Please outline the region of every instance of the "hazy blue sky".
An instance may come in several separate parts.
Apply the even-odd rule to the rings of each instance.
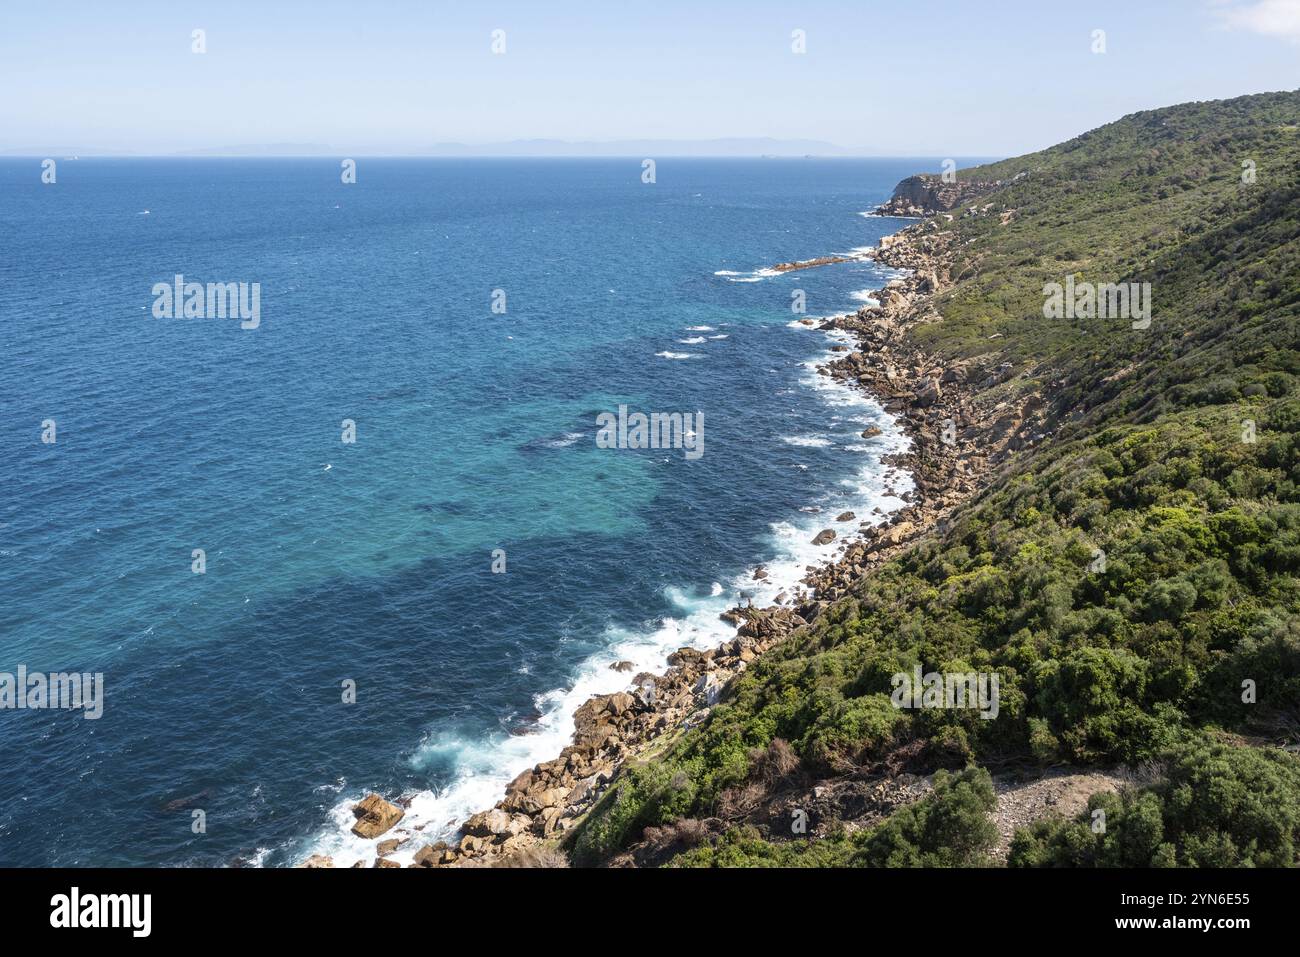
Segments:
[[[168,0],[4,2],[0,8],[0,151],[89,147],[149,154],[262,142],[318,144],[347,153],[413,152],[444,141],[479,143],[525,138],[599,140],[770,136],[831,141],[873,155],[1013,155],[1052,144],[1132,111],[1180,102],[1300,87],[1300,0],[983,0],[702,0],[481,2]],[[191,53],[191,31],[205,29],[207,53]],[[491,31],[505,30],[506,54],[491,53]],[[791,31],[806,31],[807,53],[792,53]],[[1091,53],[1094,29],[1106,30],[1106,54]]]

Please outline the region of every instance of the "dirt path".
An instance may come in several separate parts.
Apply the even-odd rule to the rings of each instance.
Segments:
[[[997,796],[997,808],[992,814],[999,836],[992,855],[1000,862],[1005,864],[1015,830],[1053,813],[1069,818],[1077,815],[1086,809],[1089,797],[1094,793],[1117,791],[1126,778],[1120,770],[1093,771],[1084,773],[1063,770],[1049,773],[1036,780],[994,778],[994,785]]]

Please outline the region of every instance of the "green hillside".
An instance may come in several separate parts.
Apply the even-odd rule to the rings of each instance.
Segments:
[[[961,179],[1000,185],[920,228],[951,232],[949,280],[932,302],[943,318],[911,329],[918,346],[950,363],[975,357],[984,368],[1010,363],[1010,372],[973,389],[995,396],[1038,392],[1046,401],[1046,440],[1014,454],[944,530],[873,570],[824,615],[755,662],[702,726],[686,732],[652,763],[628,769],[577,831],[571,850],[577,863],[601,863],[655,826],[694,835],[670,861],[679,865],[957,865],[981,863],[991,840],[989,771],[1063,765],[1144,768],[1143,787],[1093,800],[1109,822],[1102,834],[1084,822],[1043,822],[1015,837],[1011,865],[1296,864],[1300,854],[1300,581],[1300,93],[1281,93],[1140,112],[1040,153],[964,171]],[[928,796],[879,823],[810,840],[730,813],[743,793],[750,806],[797,778],[811,781],[949,769]],[[899,710],[890,701],[892,674],[924,671],[993,672],[1000,676],[999,715],[986,721],[974,710]],[[1078,283],[1151,283],[1151,324],[1135,330],[1128,319],[1044,319],[1044,287],[1069,275]],[[721,819],[726,829],[694,827],[702,819]]]

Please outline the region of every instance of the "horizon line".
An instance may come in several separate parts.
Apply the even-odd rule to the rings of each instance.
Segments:
[[[95,159],[165,159],[172,160],[239,159],[323,159],[346,158],[385,159],[637,159],[654,158],[693,159],[898,159],[937,158],[946,154],[922,152],[878,154],[848,152],[832,154],[810,153],[803,154],[733,153],[660,153],[648,158],[642,152],[622,154],[610,153],[593,154],[587,153],[369,153],[365,152],[309,153],[207,153],[200,152],[160,153],[83,152],[70,154],[65,150],[28,152],[0,152],[0,160],[60,158],[64,160]],[[966,159],[995,160],[1005,158],[1003,154],[964,154],[946,155]]]

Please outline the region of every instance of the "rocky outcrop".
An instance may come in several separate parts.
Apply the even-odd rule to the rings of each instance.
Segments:
[[[480,837],[494,837],[499,834],[510,833],[513,825],[513,818],[500,808],[494,808],[487,811],[481,812],[470,817],[462,827],[462,833]]]
[[[449,846],[443,841],[422,847],[414,856],[413,867],[429,868],[439,866],[446,861],[455,859]]]
[[[405,812],[399,807],[386,801],[377,794],[372,793],[353,807],[352,811],[357,820],[352,829],[353,834],[366,839],[375,838],[389,830],[402,819]]]
[[[810,260],[778,263],[771,268],[775,271],[781,273],[825,265],[848,262],[857,261],[856,257],[834,255],[815,258]]]
[[[921,174],[903,180],[899,183],[889,201],[876,210],[876,215],[921,218],[952,210],[969,200],[984,194],[999,185],[1000,181],[986,182],[956,179],[946,183],[941,175]]]

